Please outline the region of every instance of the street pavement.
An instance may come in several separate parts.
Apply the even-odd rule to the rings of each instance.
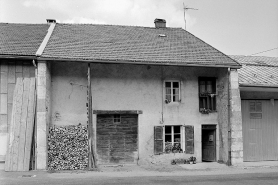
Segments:
[[[71,185],[84,184],[84,185],[93,184],[103,185],[110,184],[133,184],[137,185],[142,184],[163,184],[167,185],[186,184],[194,184],[218,185],[223,184],[229,185],[233,184],[256,185],[256,184],[263,185],[272,184],[278,185],[278,166],[262,166],[258,167],[248,166],[228,167],[224,165],[211,164],[205,167],[203,163],[195,166],[171,165],[135,166],[103,166],[97,171],[65,171],[57,172],[41,171],[19,172],[8,172],[0,171],[0,185],[13,185],[17,184],[28,185],[59,184],[57,185],[67,184]],[[189,168],[196,168],[194,169],[187,169]]]

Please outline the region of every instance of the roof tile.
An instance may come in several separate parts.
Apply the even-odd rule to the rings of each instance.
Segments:
[[[12,55],[31,56],[35,56],[36,52],[44,38],[47,33],[47,32],[49,25],[45,24],[24,24],[4,23],[0,23],[0,55]]]
[[[209,65],[240,66],[239,64],[226,55],[217,50],[183,29],[179,28],[160,28],[158,29],[149,27],[129,26],[107,25],[81,24],[57,24],[41,57],[59,59],[88,60],[111,60],[115,61],[120,60],[127,61],[140,62],[180,64],[188,64]],[[166,37],[158,36],[161,34],[165,35]]]

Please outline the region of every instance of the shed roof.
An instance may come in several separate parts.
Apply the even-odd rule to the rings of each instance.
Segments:
[[[36,52],[43,40],[47,33],[49,26],[48,24],[24,24],[4,23],[0,23],[0,55],[5,55],[26,56],[35,56]]]
[[[239,70],[239,82],[240,86],[252,86],[273,87],[277,87],[278,85],[278,58],[276,57],[254,56],[230,56],[242,64],[242,68],[240,69]]]
[[[96,61],[110,61],[117,62],[124,61],[130,63],[153,63],[165,65],[194,65],[207,66],[240,67],[240,64],[229,57],[193,35],[186,31],[180,28],[159,28],[132,26],[106,25],[84,24],[56,24],[55,28],[41,56],[42,58],[51,60],[56,59],[54,60]]]

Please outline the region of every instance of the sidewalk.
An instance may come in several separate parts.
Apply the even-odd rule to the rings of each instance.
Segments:
[[[229,174],[257,173],[278,173],[278,161],[270,161],[272,162],[249,163],[245,163],[241,165],[229,167],[224,164],[214,163],[196,163],[198,164],[164,165],[166,164],[140,166],[134,165],[125,165],[103,166],[99,167],[98,171],[59,171],[55,172],[43,171],[16,172],[5,172],[4,170],[0,170],[0,179],[19,178],[68,178],[97,177],[131,177],[164,176],[197,176]]]

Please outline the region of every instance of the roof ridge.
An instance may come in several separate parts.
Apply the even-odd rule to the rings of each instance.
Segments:
[[[0,24],[4,24],[17,25],[49,25],[46,23],[14,23],[4,22],[0,22]]]
[[[183,30],[182,27],[171,27],[159,28],[144,26],[128,25],[122,25],[106,24],[102,24],[86,23],[56,23],[57,25],[61,24],[59,25],[85,25],[100,26],[110,26],[125,27],[132,27],[147,28],[155,29],[159,30],[168,29],[179,29]]]

